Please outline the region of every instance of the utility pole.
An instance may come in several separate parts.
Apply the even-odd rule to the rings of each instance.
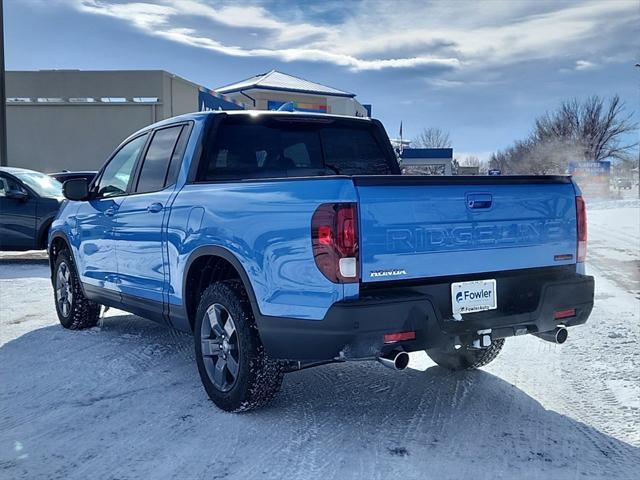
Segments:
[[[0,166],[7,166],[8,164],[7,144],[6,107],[6,81],[4,50],[4,31],[3,4],[3,0],[0,0]]]
[[[640,198],[640,142],[638,145],[638,162],[637,166],[638,170],[638,184],[639,182],[638,189],[638,198]],[[640,68],[640,63],[636,63],[635,66],[636,67]]]

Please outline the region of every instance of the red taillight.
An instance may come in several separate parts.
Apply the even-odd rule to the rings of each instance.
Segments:
[[[337,204],[322,204],[313,214],[311,227],[313,252],[316,264],[322,273],[330,280],[337,283],[346,283],[357,282],[359,278],[358,241],[357,214],[356,203],[339,203]]]
[[[576,309],[568,309],[566,310],[555,311],[554,314],[554,319],[558,320],[559,319],[563,319],[568,318],[575,317],[576,313]]]
[[[331,227],[327,225],[321,225],[318,229],[318,240],[321,245],[326,245],[330,246],[333,242],[333,237]]]
[[[409,331],[407,332],[402,332],[389,334],[385,334],[383,338],[384,338],[384,343],[387,344],[403,341],[413,340],[417,337],[415,331]]]
[[[577,262],[584,262],[586,258],[587,248],[587,226],[586,205],[582,196],[577,196],[576,199],[577,223]]]

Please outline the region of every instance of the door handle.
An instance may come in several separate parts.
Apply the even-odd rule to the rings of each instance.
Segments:
[[[116,210],[114,208],[110,207],[104,211],[104,215],[109,216],[113,216],[115,214]]]
[[[147,209],[148,211],[154,213],[160,212],[163,208],[163,205],[160,203],[156,202],[151,204],[147,207]]]

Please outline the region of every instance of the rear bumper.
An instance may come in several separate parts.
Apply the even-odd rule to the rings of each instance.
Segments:
[[[332,306],[323,320],[316,321],[264,316],[256,316],[262,341],[268,354],[273,358],[295,360],[323,361],[336,358],[347,359],[374,358],[391,349],[401,347],[408,352],[451,345],[456,342],[470,344],[478,335],[478,330],[492,329],[491,335],[494,339],[553,330],[559,324],[569,327],[585,323],[593,308],[594,290],[594,277],[570,273],[552,273],[506,275],[498,278],[498,309],[465,315],[462,321],[452,319],[450,303],[450,282],[381,289],[364,293],[359,300],[339,302]],[[382,341],[384,333],[416,331],[415,340],[387,345]],[[577,311],[574,317],[558,320],[554,320],[554,312],[573,308]]]

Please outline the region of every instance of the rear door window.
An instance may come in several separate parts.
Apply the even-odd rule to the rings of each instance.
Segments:
[[[138,180],[136,190],[137,193],[151,192],[163,189],[167,185],[171,162],[183,125],[158,130],[154,133],[143,161]],[[173,183],[176,179],[171,179]]]
[[[191,129],[189,124],[183,126],[172,156],[169,165],[164,186],[168,186],[174,184],[177,180],[183,158],[190,135]]]

